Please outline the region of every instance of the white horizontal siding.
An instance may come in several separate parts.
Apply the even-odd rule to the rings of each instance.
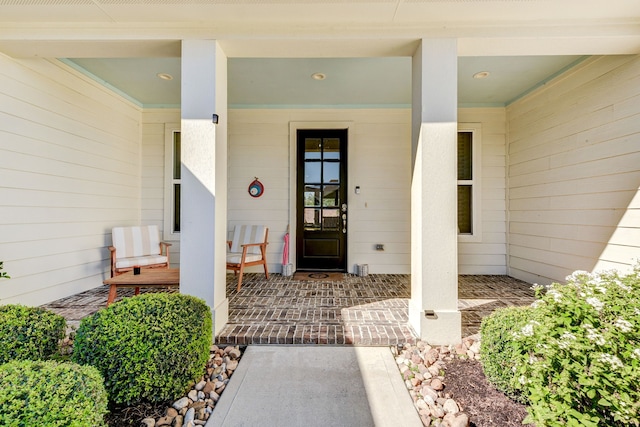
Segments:
[[[410,144],[410,112],[406,110],[231,110],[229,124],[228,219],[230,228],[239,223],[262,223],[270,226],[269,264],[272,271],[279,272],[282,258],[283,238],[289,221],[290,209],[291,173],[290,168],[289,125],[290,121],[309,122],[320,121],[353,122],[349,143],[349,185],[348,192],[349,212],[348,263],[350,271],[356,263],[368,263],[370,273],[406,273],[410,272],[409,199],[411,159]],[[247,187],[256,175],[265,186],[264,196],[254,199],[247,194]],[[375,243],[385,244],[385,251],[375,251]],[[353,189],[358,184],[361,188],[361,195],[355,195]]]
[[[355,272],[355,264],[368,264],[370,273],[410,273],[410,205],[411,157],[410,111],[399,111],[363,111],[354,119],[355,125],[349,148],[349,185],[347,190],[349,201],[348,225],[349,229],[349,247],[348,270]],[[376,244],[384,244],[384,251],[376,251]],[[360,186],[360,194],[355,194],[354,190],[356,186]]]
[[[139,189],[140,184],[139,109],[58,61],[38,59],[16,60],[0,55],[0,201],[0,259],[11,278],[0,284],[0,299],[2,303],[17,303],[37,305],[101,285],[109,270],[109,254],[107,247],[111,242],[110,229],[116,225],[139,223],[140,218]]]
[[[565,276],[577,269],[591,271],[604,268],[628,269],[640,255],[640,211],[638,190],[640,186],[640,59],[636,56],[594,57],[507,108],[509,135],[508,163],[509,173],[509,260],[510,274],[521,279],[546,283],[564,280]]]
[[[480,214],[481,228],[481,237],[476,241],[470,242],[460,241],[458,245],[458,264],[459,274],[506,274],[506,247],[507,243],[506,220],[506,116],[504,108],[468,108],[458,110],[458,119],[460,123],[481,123],[482,154],[481,161],[481,198],[482,209]]]
[[[410,273],[410,202],[411,168],[410,110],[233,110],[229,112],[228,228],[241,223],[263,223],[270,227],[270,245],[268,251],[270,270],[280,272],[284,234],[288,225],[291,206],[289,198],[291,177],[289,153],[289,122],[352,122],[353,126],[349,141],[348,238],[348,267],[351,272],[355,264],[367,263],[371,273]],[[482,239],[478,242],[460,244],[460,270],[466,274],[506,274],[506,223],[505,178],[506,174],[505,109],[462,109],[459,114],[461,122],[482,123],[483,159]],[[265,186],[264,196],[255,199],[248,196],[247,187],[256,175]],[[385,251],[376,251],[374,246],[379,243],[384,245]],[[360,195],[354,195],[354,186],[360,186]]]
[[[166,183],[165,176],[165,145],[167,137],[165,133],[165,125],[171,123],[180,123],[181,119],[180,109],[147,109],[142,112],[141,137],[142,162],[141,177],[141,223],[147,225],[157,225],[161,236],[167,236],[164,232],[165,222],[165,215],[170,215],[170,212],[165,212],[165,187]],[[170,262],[172,267],[178,268],[180,261],[180,238],[173,240],[165,240],[173,244],[170,248]]]

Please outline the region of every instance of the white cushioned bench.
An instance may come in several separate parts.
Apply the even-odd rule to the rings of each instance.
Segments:
[[[156,225],[149,225],[147,226],[113,227],[112,231],[112,246],[108,247],[111,253],[111,277],[133,270],[134,265],[143,268],[169,268],[169,249],[170,243],[161,242],[159,238],[159,232]]]

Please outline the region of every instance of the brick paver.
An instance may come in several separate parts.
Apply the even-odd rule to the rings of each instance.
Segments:
[[[241,292],[236,291],[237,282],[232,274],[227,276],[227,295],[229,299],[229,321],[216,337],[217,343],[236,344],[317,344],[340,345],[392,345],[415,342],[416,334],[408,323],[408,304],[410,296],[410,275],[382,275],[374,274],[363,277],[344,274],[341,281],[304,281],[272,274],[267,281],[262,273],[250,273],[245,275]],[[530,284],[505,276],[460,275],[459,280],[459,306],[462,316],[462,337],[478,333],[481,320],[497,308],[515,305],[529,305],[534,299]],[[71,326],[78,326],[80,319],[106,306],[108,287],[99,287],[94,289],[49,303],[46,307],[64,316]],[[121,289],[119,299],[133,296],[133,289]],[[141,292],[156,292],[159,290],[142,288]]]

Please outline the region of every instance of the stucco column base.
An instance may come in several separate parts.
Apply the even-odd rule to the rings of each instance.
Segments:
[[[214,340],[215,342],[215,337],[224,327],[228,321],[229,307],[229,301],[226,297],[222,302],[215,307],[212,311],[213,328]]]
[[[435,316],[431,317],[426,317],[423,310],[414,305],[410,305],[409,310],[409,317],[418,323],[411,323],[420,325],[419,339],[431,345],[454,345],[460,343],[462,339],[461,332],[461,314],[459,310],[452,311],[440,310],[435,310]]]

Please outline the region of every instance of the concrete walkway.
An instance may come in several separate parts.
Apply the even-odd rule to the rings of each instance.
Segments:
[[[349,427],[384,426],[422,427],[421,422],[407,390],[402,380],[389,347],[280,346],[248,346],[237,369],[224,391],[205,427],[224,427],[255,426],[286,427],[342,426]]]

